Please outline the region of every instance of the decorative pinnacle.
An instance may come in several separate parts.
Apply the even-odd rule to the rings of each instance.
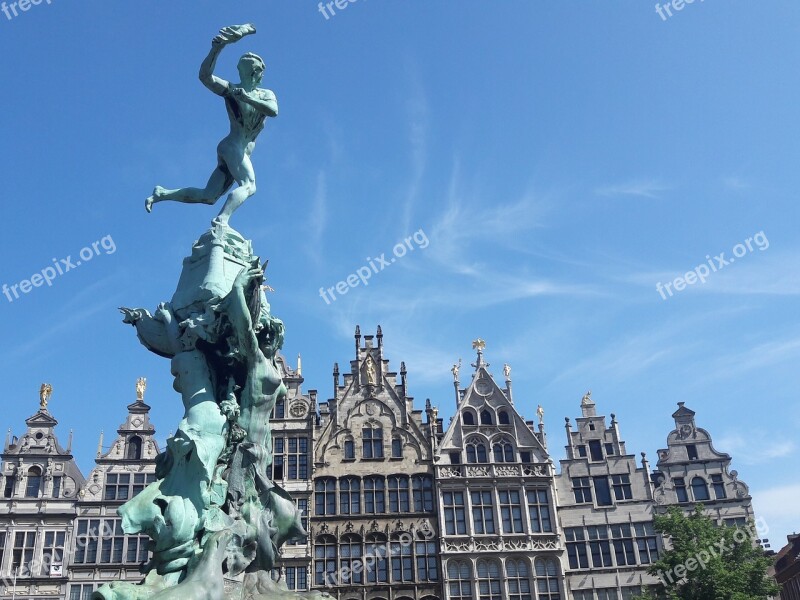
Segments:
[[[472,342],[472,348],[477,351],[477,362],[471,365],[477,369],[483,366],[488,367],[488,363],[484,362],[483,353],[486,347],[486,344],[484,340],[479,338]]]

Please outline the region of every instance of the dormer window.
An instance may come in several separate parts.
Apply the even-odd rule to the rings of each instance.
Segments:
[[[483,410],[480,415],[480,421],[482,425],[492,425],[493,423],[491,413],[487,410]]]
[[[126,452],[126,460],[140,460],[142,457],[142,439],[137,436],[132,436],[128,441]]]
[[[474,426],[475,425],[475,421],[473,413],[469,411],[465,411],[463,414],[463,421],[464,425]]]
[[[588,427],[589,430],[591,431],[595,431],[596,428],[594,422],[589,422]]]
[[[508,412],[504,411],[500,411],[498,416],[498,420],[500,425],[509,425],[510,423],[510,418]]]
[[[42,472],[39,467],[31,467],[28,471],[27,475],[26,494],[26,498],[38,498],[41,492]]]
[[[603,461],[604,459],[601,442],[598,440],[590,440],[589,443],[590,456],[592,461]]]

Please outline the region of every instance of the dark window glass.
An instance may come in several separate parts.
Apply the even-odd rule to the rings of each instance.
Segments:
[[[692,480],[692,490],[695,502],[697,502],[709,500],[710,498],[708,487],[704,479],[700,477],[694,477]]]
[[[612,504],[611,493],[608,478],[604,476],[593,478],[596,498],[598,506],[611,506]]]
[[[686,446],[687,450],[688,458],[690,460],[697,460],[698,458],[698,454],[696,445],[688,445]]]
[[[41,470],[37,467],[33,467],[28,470],[26,488],[26,498],[39,498],[41,491],[42,477]]]
[[[673,481],[677,497],[679,503],[685,503],[689,501],[688,494],[686,487],[684,478],[674,478]]]
[[[720,474],[714,474],[716,475],[711,475],[711,479],[716,499],[724,499],[727,497],[722,475]]]
[[[592,461],[600,461],[604,460],[601,442],[598,440],[591,440],[589,443],[590,456]]]

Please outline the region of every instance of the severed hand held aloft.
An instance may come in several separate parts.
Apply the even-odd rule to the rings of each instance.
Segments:
[[[242,25],[238,25],[225,27],[220,30],[218,35],[213,38],[212,43],[219,45],[225,45],[234,43],[246,36],[256,33],[256,27],[252,24],[246,24]]]

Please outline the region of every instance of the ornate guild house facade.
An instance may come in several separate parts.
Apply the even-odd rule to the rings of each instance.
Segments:
[[[461,363],[452,367],[455,409],[446,431],[431,400],[418,410],[409,394],[405,362],[395,372],[385,352],[381,328],[373,335],[363,335],[357,326],[348,370],[334,364],[332,395],[318,404],[316,390],[304,392],[301,359],[293,370],[282,356],[275,358],[288,392],[271,414],[273,458],[270,478],[291,494],[301,512],[308,539],[283,545],[273,578],[289,590],[324,590],[340,600],[627,600],[658,581],[645,572],[664,550],[663,540],[653,530],[653,514],[675,505],[691,511],[698,502],[720,525],[741,526],[755,520],[749,489],[731,468],[731,457],[714,449],[709,432],[696,426],[695,413],[680,403],[654,472],[643,454],[628,453],[616,416],[600,416],[590,392],[583,397],[575,423],[566,418],[566,448],[557,470],[549,451],[542,407],[537,408],[538,424],[524,418],[515,404],[510,367],[504,364],[501,383],[488,368],[483,340],[475,340],[476,360],[462,387]],[[149,559],[147,537],[123,535],[117,509],[155,479],[159,450],[142,379],[136,384],[137,396],[111,444],[104,447],[102,434],[92,470],[85,479],[71,453],[71,438],[65,450],[55,435],[57,422],[48,409],[52,387],[41,386],[38,412],[26,420],[26,431],[20,438],[8,435],[2,455],[2,500],[0,510],[0,596],[4,600],[89,599],[96,587],[112,581],[141,579],[139,567]]]

